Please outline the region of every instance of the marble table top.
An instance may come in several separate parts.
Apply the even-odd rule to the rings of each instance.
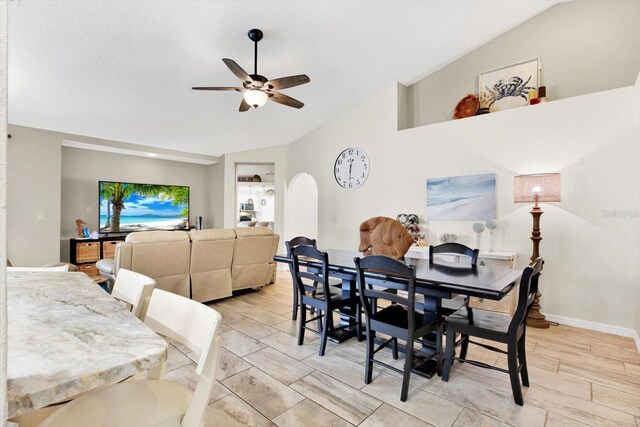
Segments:
[[[134,374],[151,368],[165,362],[167,355],[167,343],[158,335],[102,289],[91,279],[83,273],[65,272],[16,272],[7,274],[8,310],[8,417],[14,417],[65,399],[98,386],[122,380]]]

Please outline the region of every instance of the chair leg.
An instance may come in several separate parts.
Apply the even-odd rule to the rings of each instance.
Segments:
[[[323,329],[323,319],[319,312],[318,314],[317,323],[317,329],[320,333]],[[311,316],[316,315],[314,307],[311,307],[310,312]]]
[[[442,377],[443,361],[443,355],[442,340],[444,332],[442,323],[440,323],[436,331],[437,335],[436,340],[436,346],[437,368],[437,375]]]
[[[453,352],[455,337],[455,332],[450,328],[446,328],[446,348],[444,366],[442,376],[442,381],[448,382],[450,372],[452,364],[453,356]]]
[[[365,374],[365,384],[371,383],[372,378],[373,360],[374,344],[375,340],[375,336],[374,332],[370,330],[369,324],[367,324],[366,339],[366,351]]]
[[[322,316],[325,318],[323,323],[324,323],[322,330],[321,341],[319,349],[319,356],[324,356],[326,348],[327,341],[329,328],[332,323],[330,320],[330,316],[332,316],[332,311],[325,308],[322,312]]]
[[[464,363],[464,359],[466,359],[466,356],[469,344],[469,336],[467,335],[462,334],[461,337],[460,363]],[[453,337],[454,343],[455,341],[455,333]]]
[[[306,305],[302,303],[301,302],[299,306],[300,310],[300,318],[298,328],[299,329],[298,334],[298,345],[302,345],[304,340],[306,321]]]
[[[508,343],[508,365],[509,375],[515,403],[523,407],[523,399],[519,375],[518,370],[517,347],[517,343],[514,341]]]
[[[397,360],[398,358],[398,347],[397,338],[394,337],[392,340],[392,356],[394,360]]]
[[[362,342],[363,340],[363,336],[362,329],[363,331],[362,322],[362,316],[360,303],[356,303],[356,331],[358,342]]]
[[[518,359],[520,367],[520,373],[523,386],[529,387],[529,382],[527,366],[526,358],[525,337],[524,334],[517,343],[517,349]]]
[[[297,320],[298,304],[298,290],[296,285],[294,282],[293,287],[293,303],[292,320]]]
[[[406,355],[403,378],[401,397],[401,401],[405,402],[407,399],[408,390],[410,379],[413,361],[413,355],[414,343],[413,336],[410,335],[408,340],[406,344]]]

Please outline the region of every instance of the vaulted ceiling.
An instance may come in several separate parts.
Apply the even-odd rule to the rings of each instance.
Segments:
[[[9,2],[9,123],[14,124],[214,156],[236,151],[289,143],[337,116],[342,111],[394,81],[410,84],[551,6],[557,1],[399,1],[66,1],[16,0]],[[306,104],[300,111],[271,102],[259,109],[238,113],[241,94],[234,92],[203,92],[190,90],[192,86],[236,86],[239,82],[220,59],[231,58],[249,72],[253,72],[253,44],[245,35],[250,28],[261,28],[265,35],[259,46],[258,73],[270,78],[306,73],[312,83],[282,91]]]

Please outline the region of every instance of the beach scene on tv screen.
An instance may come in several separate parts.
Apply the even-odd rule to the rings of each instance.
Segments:
[[[188,229],[189,207],[189,187],[184,186],[155,185],[112,182],[100,182],[99,186],[100,204],[99,213],[100,233],[117,232],[126,232],[156,230],[171,230]]]

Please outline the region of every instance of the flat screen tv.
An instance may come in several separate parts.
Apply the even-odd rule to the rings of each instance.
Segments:
[[[136,231],[161,230],[189,230],[189,205],[190,187],[186,186],[142,184],[122,182],[99,181],[99,233],[124,233]]]

